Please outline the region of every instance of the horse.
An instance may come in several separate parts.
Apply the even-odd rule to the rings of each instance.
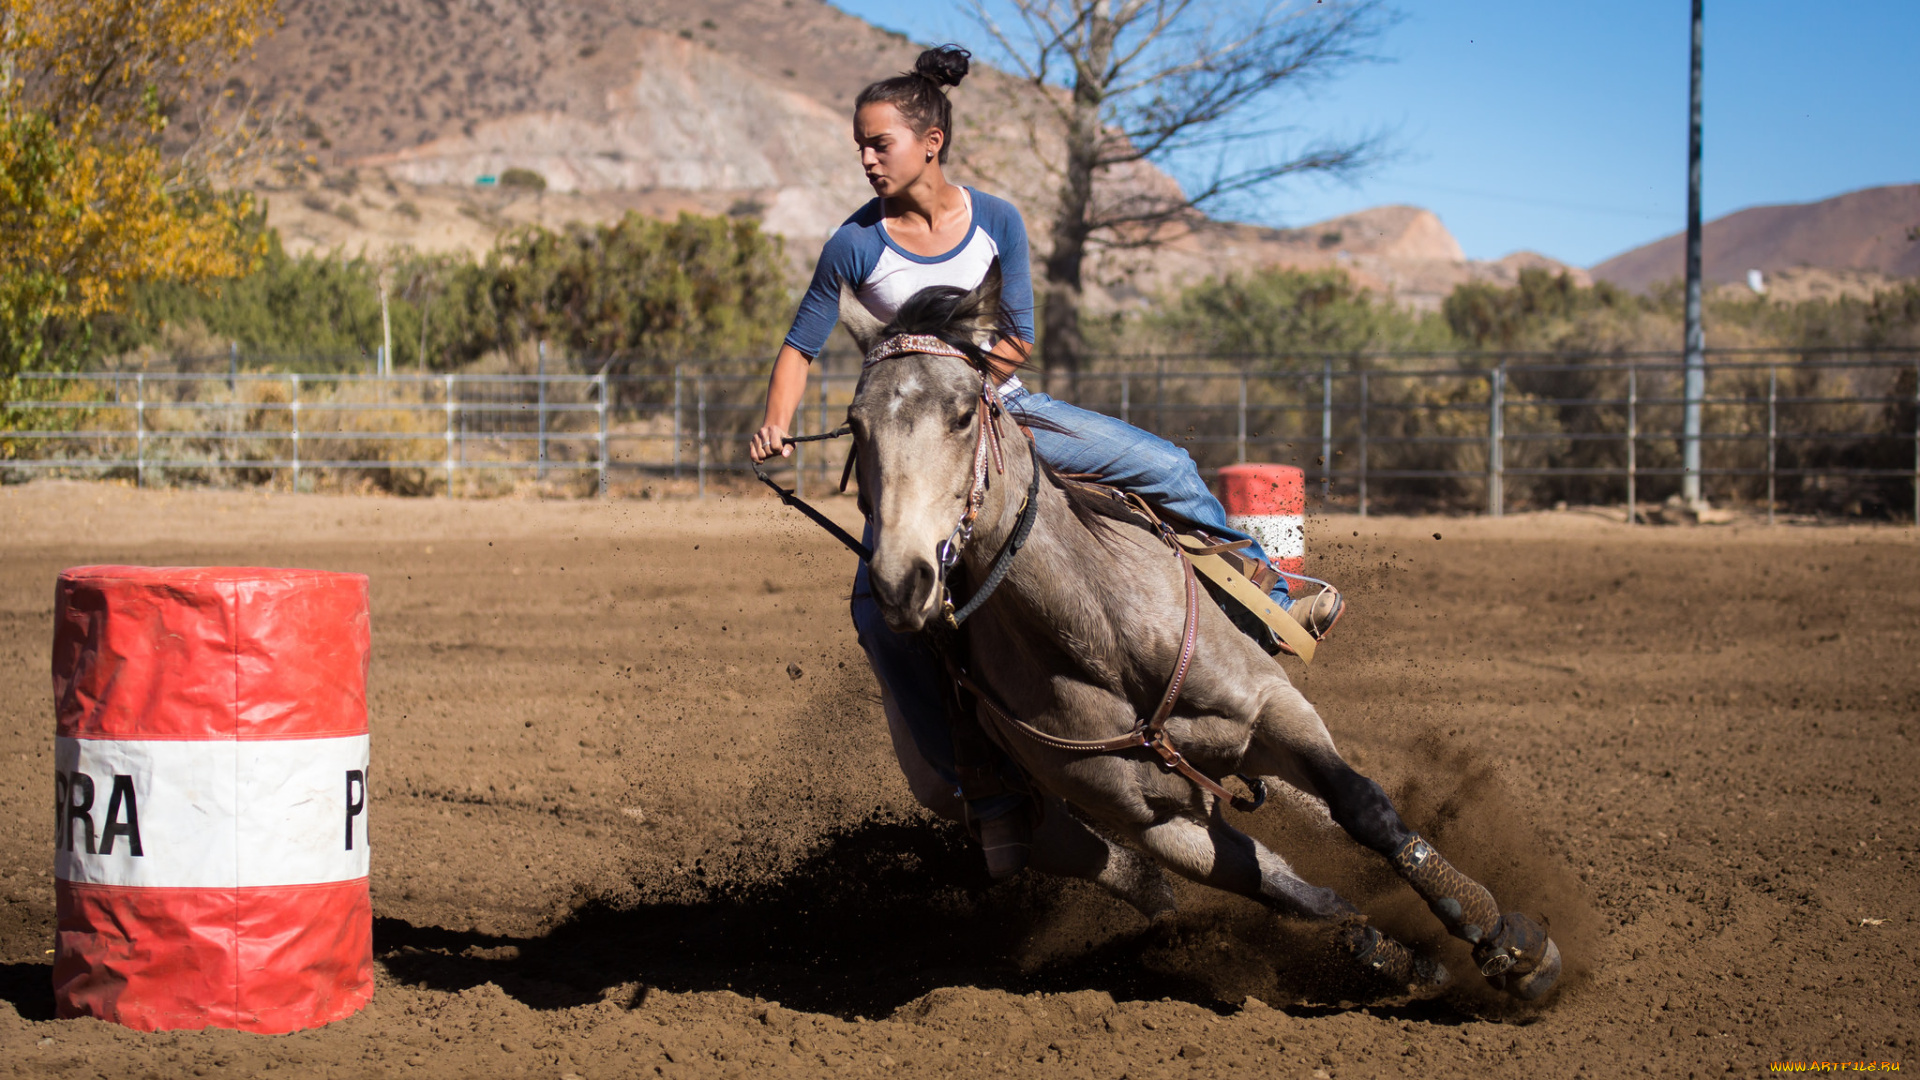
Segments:
[[[1339,893],[1301,878],[1286,860],[1226,821],[1223,777],[1240,774],[1260,792],[1271,778],[1320,800],[1348,836],[1386,859],[1451,934],[1471,944],[1474,964],[1493,986],[1522,1001],[1542,1002],[1562,972],[1558,947],[1533,918],[1507,910],[1404,822],[1380,786],[1347,765],[1317,712],[1278,664],[1215,603],[1195,600],[1194,577],[1168,531],[1090,486],[1051,473],[999,400],[981,346],[1005,328],[997,262],[977,289],[934,287],[915,295],[885,326],[844,290],[840,317],[866,359],[848,415],[862,505],[871,518],[870,580],[875,601],[894,632],[943,632],[954,611],[947,586],[954,569],[981,586],[967,605],[964,658],[953,674],[971,693],[978,724],[1014,760],[1047,802],[1029,864],[1036,870],[1092,880],[1154,920],[1171,912],[1174,898],[1161,869],[1328,927],[1362,968],[1403,989],[1430,990],[1449,981],[1444,966],[1381,931]],[[889,719],[916,795],[938,809],[943,796],[914,769],[896,716]]]

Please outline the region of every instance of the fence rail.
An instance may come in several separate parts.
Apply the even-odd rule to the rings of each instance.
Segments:
[[[658,375],[436,375],[109,373],[22,376],[11,401],[0,401],[0,474],[124,475],[141,484],[234,480],[304,489],[351,472],[406,493],[460,494],[484,491],[483,477],[520,474],[585,478],[603,495],[617,478],[682,479],[701,497],[718,477],[745,472],[744,436],[758,421],[765,374],[755,369],[684,366]],[[1128,421],[1187,447],[1206,473],[1232,461],[1265,460],[1302,465],[1327,508],[1473,508],[1496,516],[1513,507],[1559,502],[1626,502],[1630,511],[1680,489],[1684,367],[1677,353],[1602,359],[1544,357],[1115,359],[1078,376],[1075,403]],[[1711,496],[1775,507],[1839,508],[1848,498],[1888,515],[1920,508],[1920,351],[1870,350],[1809,357],[1801,352],[1712,353],[1703,397],[1702,480]],[[828,430],[850,402],[857,374],[828,371],[815,375],[795,432]],[[801,489],[838,483],[840,450],[802,445],[782,467]]]

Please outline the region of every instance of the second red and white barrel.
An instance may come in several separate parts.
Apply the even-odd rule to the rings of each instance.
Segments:
[[[97,566],[67,570],[57,583],[53,665],[57,725],[55,757],[56,1006],[61,1017],[92,1016],[144,1030],[221,1027],[271,1033],[314,1027],[353,1014],[373,993],[368,836],[369,731],[365,701],[370,642],[367,579],[362,575],[279,569]]]
[[[1223,466],[1219,472],[1220,496],[1230,526],[1252,535],[1265,550],[1277,568],[1295,574],[1304,573],[1305,542],[1304,537],[1305,471],[1295,466],[1250,463]]]

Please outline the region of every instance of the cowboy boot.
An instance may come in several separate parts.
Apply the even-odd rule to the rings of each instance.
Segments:
[[[1330,585],[1312,596],[1295,600],[1287,611],[1316,641],[1322,639],[1332,628],[1344,612],[1344,597]],[[1270,655],[1282,653],[1296,655],[1294,650],[1262,623],[1261,632],[1255,637]]]
[[[1337,589],[1325,585],[1321,591],[1308,597],[1293,596],[1289,587],[1289,600],[1281,604],[1317,642],[1328,633],[1344,611],[1344,599]],[[1256,588],[1271,595],[1285,577],[1270,564],[1230,551],[1222,556],[1240,570]]]
[[[1344,612],[1345,603],[1342,594],[1335,588],[1328,586],[1310,597],[1296,598],[1288,611],[1315,640],[1320,640],[1329,632]]]
[[[1329,586],[1310,598],[1286,601],[1274,595],[1284,576],[1268,562],[1248,556],[1237,550],[1226,550],[1218,553],[1222,559],[1241,574],[1261,592],[1273,597],[1317,641],[1331,629],[1344,610],[1344,599],[1338,591]],[[1208,588],[1237,628],[1260,644],[1269,655],[1294,653],[1265,622],[1245,609],[1237,600],[1229,600],[1209,583]],[[1206,534],[1199,534],[1210,542],[1219,539]]]

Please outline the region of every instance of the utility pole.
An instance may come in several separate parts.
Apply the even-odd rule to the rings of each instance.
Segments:
[[[538,366],[537,389],[538,458],[537,475],[538,479],[545,479],[547,473],[548,433],[547,400],[548,396],[547,375],[547,352],[544,338],[537,341]]]
[[[429,369],[425,356],[428,332],[429,308],[430,292],[423,280],[418,304],[420,315],[420,323],[419,344],[416,357],[421,374],[425,375]]]
[[[383,271],[379,279],[383,337],[383,342],[378,373],[382,377],[390,377],[392,373],[393,356],[391,326],[389,315],[387,274]]]
[[[1690,506],[1699,506],[1702,500],[1701,467],[1702,402],[1705,388],[1704,355],[1704,332],[1702,324],[1702,237],[1701,210],[1703,0],[1692,0],[1691,33],[1691,59],[1686,262],[1683,482],[1682,499]]]

